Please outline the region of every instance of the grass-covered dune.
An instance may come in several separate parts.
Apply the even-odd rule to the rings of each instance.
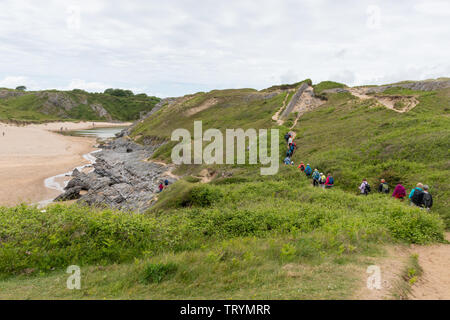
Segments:
[[[356,272],[368,262],[359,258],[378,252],[383,243],[427,243],[443,240],[444,224],[437,214],[409,207],[386,196],[359,197],[338,189],[326,190],[312,187],[309,181],[295,167],[281,167],[279,175],[262,177],[251,170],[245,170],[231,178],[224,178],[210,185],[183,179],[161,194],[161,204],[148,213],[139,215],[129,213],[75,206],[53,205],[44,212],[30,207],[0,208],[0,275],[4,280],[0,284],[0,297],[10,297],[16,294],[36,295],[43,290],[44,297],[60,297],[184,298],[334,298],[351,296],[355,285]],[[71,264],[80,265],[89,275],[84,279],[82,292],[72,292],[56,285],[53,280],[64,276],[63,271]],[[24,292],[23,285],[32,280],[32,290]],[[302,280],[300,286],[294,272],[299,273]]]
[[[137,95],[119,96],[103,93],[91,93],[77,89],[70,91],[59,91],[55,90],[37,91],[23,91],[0,88],[0,121],[13,121],[36,122],[62,120],[117,120],[126,121],[135,120],[139,118],[141,112],[149,112],[161,99],[148,96],[144,94]]]

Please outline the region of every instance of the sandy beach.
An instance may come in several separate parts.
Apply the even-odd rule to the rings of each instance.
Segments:
[[[82,156],[94,150],[95,138],[65,136],[56,132],[62,127],[70,131],[72,130],[93,129],[93,122],[81,122],[77,123],[59,122],[44,124],[21,126],[15,126],[8,124],[0,123],[0,206],[10,206],[22,203],[30,204],[56,197],[60,192],[46,188],[44,184],[45,179],[71,170],[76,167],[88,163]],[[126,126],[131,123],[115,123],[95,122],[95,128],[105,127]]]

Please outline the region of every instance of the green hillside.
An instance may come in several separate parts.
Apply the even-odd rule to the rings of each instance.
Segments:
[[[138,214],[70,205],[52,205],[44,212],[30,207],[0,208],[0,298],[56,298],[235,299],[332,299],[353,298],[360,287],[366,284],[366,268],[386,255],[385,247],[444,242],[444,230],[450,226],[448,209],[450,193],[446,180],[449,176],[450,124],[450,89],[425,92],[391,88],[384,95],[414,95],[421,102],[409,112],[398,113],[380,105],[375,99],[361,100],[348,93],[320,93],[328,100],[315,110],[305,113],[294,128],[298,149],[293,158],[295,165],[302,161],[334,175],[336,186],[330,190],[313,188],[310,181],[294,166],[281,165],[277,175],[260,176],[260,165],[182,165],[173,172],[182,178],[159,195],[156,204],[146,213]],[[285,87],[275,86],[270,90],[218,90],[186,96],[173,101],[166,101],[162,108],[133,127],[131,138],[142,144],[168,143],[158,149],[152,157],[169,163],[173,142],[168,142],[173,130],[179,128],[192,129],[194,120],[203,120],[203,130],[210,128],[280,128],[280,163],[284,155],[286,126],[278,126],[271,118],[291,97],[296,85]],[[393,188],[399,181],[409,190],[418,182],[430,185],[435,203],[430,213],[376,192],[366,197],[356,195],[362,178],[367,178],[375,191],[379,178],[385,178]],[[67,290],[65,268],[72,264],[80,265],[84,276],[81,290]],[[328,82],[316,85],[321,90],[345,87],[341,84]],[[205,168],[213,178],[208,184],[199,182]],[[395,298],[405,298],[394,284],[391,294]]]
[[[0,120],[7,121],[28,121],[32,122],[60,120],[117,120],[126,121],[135,120],[139,118],[141,112],[149,112],[161,99],[154,97],[150,97],[144,94],[136,95],[121,96],[104,93],[89,93],[85,91],[76,89],[71,91],[58,91],[54,90],[25,92],[16,90],[6,89],[0,89]]]

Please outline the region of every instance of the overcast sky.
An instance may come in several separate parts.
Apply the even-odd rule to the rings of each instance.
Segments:
[[[124,88],[162,97],[175,96],[214,89],[250,87],[260,89],[276,84],[289,83],[311,78],[315,83],[324,80],[335,80],[349,85],[390,83],[401,80],[414,80],[450,76],[450,0],[371,1],[321,0],[168,0],[164,1],[148,0],[70,0],[66,1],[38,0],[0,0],[0,87],[13,87],[24,84],[31,90],[44,89],[70,89],[77,88],[98,92],[110,87]]]

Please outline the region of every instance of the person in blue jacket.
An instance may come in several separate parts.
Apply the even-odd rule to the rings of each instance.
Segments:
[[[305,169],[305,173],[307,177],[310,177],[312,173],[312,167],[311,169],[310,164],[307,164],[306,168]]]
[[[422,183],[418,183],[416,187],[412,189],[409,195],[409,198],[411,202],[411,205],[414,205],[420,207],[422,206],[424,194],[423,189],[423,185]]]

